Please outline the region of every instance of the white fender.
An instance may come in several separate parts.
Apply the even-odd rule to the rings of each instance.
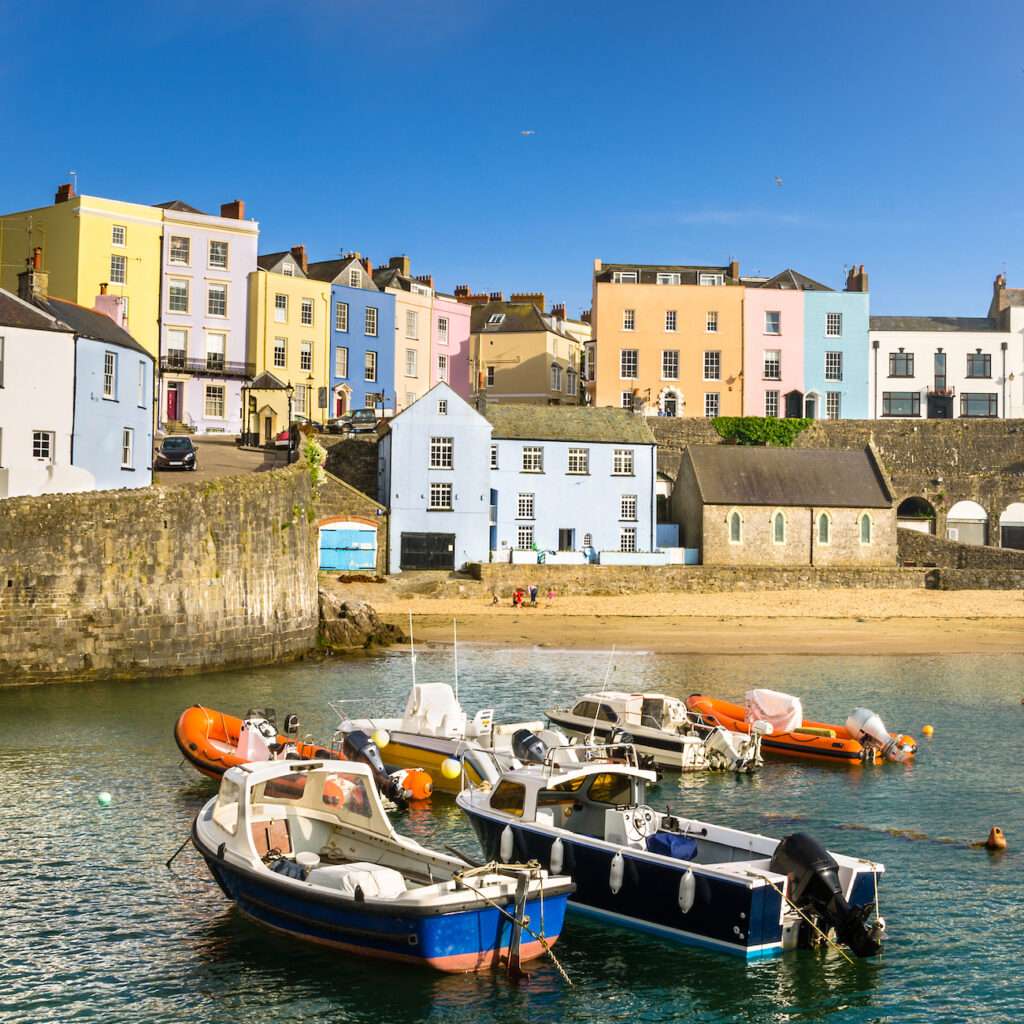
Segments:
[[[617,852],[614,856],[611,863],[609,878],[609,883],[612,894],[617,894],[622,887],[624,871],[624,859],[621,852]]]
[[[556,837],[550,849],[549,870],[552,875],[558,875],[562,872],[564,854],[563,845],[560,837]]]
[[[692,870],[688,869],[681,877],[679,886],[678,901],[680,909],[684,914],[689,912],[693,905],[695,897],[695,879]]]
[[[510,826],[506,825],[501,835],[500,842],[500,859],[507,864],[512,858],[514,847],[514,836]]]

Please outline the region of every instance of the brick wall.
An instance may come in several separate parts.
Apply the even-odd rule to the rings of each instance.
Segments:
[[[41,496],[0,501],[0,683],[156,676],[267,663],[300,654],[314,646],[318,620],[315,526],[308,471],[299,465],[285,469],[174,488]]]

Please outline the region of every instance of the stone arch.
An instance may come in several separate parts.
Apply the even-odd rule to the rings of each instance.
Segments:
[[[975,501],[965,499],[957,502],[949,509],[946,518],[946,535],[948,539],[971,545],[983,546],[988,543],[989,516],[985,509]]]
[[[936,534],[937,513],[935,507],[925,498],[918,496],[909,496],[899,503],[897,510],[897,527],[914,530],[921,533]]]
[[[1011,502],[999,516],[999,525],[1000,533],[999,542],[1001,547],[1024,550],[1024,502]]]
[[[683,417],[685,409],[685,403],[683,393],[678,387],[666,386],[660,392],[658,396],[658,409],[661,414],[668,417]]]

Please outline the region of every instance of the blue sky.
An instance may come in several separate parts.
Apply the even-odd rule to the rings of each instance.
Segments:
[[[789,265],[837,287],[849,262],[865,263],[870,275],[873,312],[984,314],[996,272],[1006,269],[1011,286],[1024,286],[1022,182],[1024,79],[1024,3],[835,3],[571,3],[501,0],[369,3],[346,0],[69,4],[0,0],[0,101],[5,143],[0,160],[0,210],[45,205],[73,167],[82,192],[149,203],[178,198],[209,211],[238,196],[262,226],[261,252],[305,242],[315,259],[356,248],[377,262],[402,252],[446,290],[465,282],[477,290],[542,290],[574,311],[589,306],[592,261],[719,262],[739,258],[743,272],[773,273]]]

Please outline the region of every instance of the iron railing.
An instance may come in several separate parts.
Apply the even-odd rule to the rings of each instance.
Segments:
[[[255,376],[255,363],[226,361],[220,358],[189,358],[172,352],[162,354],[160,358],[160,370],[165,371],[200,374],[204,376],[212,376],[238,378],[250,378]]]

